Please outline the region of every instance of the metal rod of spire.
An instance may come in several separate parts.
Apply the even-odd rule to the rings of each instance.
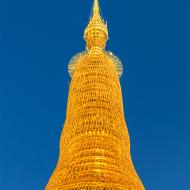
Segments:
[[[98,0],[94,0],[93,11],[95,13],[99,13],[99,1]]]

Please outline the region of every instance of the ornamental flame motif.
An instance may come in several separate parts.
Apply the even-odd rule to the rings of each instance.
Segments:
[[[130,142],[125,120],[122,99],[122,93],[119,78],[122,74],[122,65],[118,58],[110,52],[105,51],[106,42],[108,39],[108,30],[106,24],[100,15],[99,10],[99,5],[98,0],[94,0],[92,15],[88,25],[84,33],[84,38],[86,42],[86,50],[78,54],[71,59],[68,68],[69,73],[72,78],[69,91],[66,119],[62,133],[60,143],[60,153],[57,165],[46,187],[46,190],[145,190],[135,170],[131,159],[130,150]]]

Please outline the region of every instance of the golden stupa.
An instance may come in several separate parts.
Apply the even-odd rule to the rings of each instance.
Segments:
[[[119,78],[122,74],[123,69],[121,63],[117,57],[110,52],[104,50],[108,39],[108,32],[107,25],[100,15],[98,0],[94,0],[92,15],[84,33],[84,38],[86,42],[86,50],[78,54],[71,59],[68,68],[69,73],[72,78],[69,91],[66,119],[60,141],[60,153],[57,165],[46,187],[46,190],[145,190],[135,170],[131,159],[130,150],[130,140],[124,116],[121,88]]]

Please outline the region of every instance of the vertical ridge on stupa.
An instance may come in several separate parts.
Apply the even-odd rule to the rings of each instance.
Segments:
[[[136,172],[131,159],[130,150],[130,140],[124,115],[122,93],[119,78],[122,74],[123,68],[121,63],[117,56],[112,53],[105,50],[107,39],[108,41],[108,30],[107,25],[100,15],[99,8],[99,0],[94,0],[91,17],[87,26],[84,32],[84,39],[86,42],[86,49],[73,57],[68,65],[68,71],[71,77],[71,81],[69,91],[66,118],[60,141],[60,152],[57,165],[46,187],[46,190],[145,190]]]

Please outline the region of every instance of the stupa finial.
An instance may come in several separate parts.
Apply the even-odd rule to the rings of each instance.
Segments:
[[[98,0],[94,0],[93,10],[93,14],[99,14],[99,1]]]
[[[100,14],[99,0],[94,0],[92,11],[92,15],[90,19],[89,23],[85,30],[84,34],[84,38],[86,42],[87,49],[90,49],[94,47],[104,49],[106,45],[106,41],[108,40],[108,32],[107,25],[104,21]]]

